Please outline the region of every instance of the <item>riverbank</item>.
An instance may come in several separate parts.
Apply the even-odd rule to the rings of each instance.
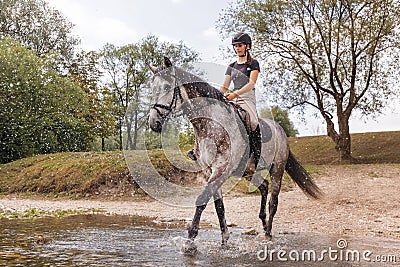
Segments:
[[[325,193],[324,199],[320,201],[309,200],[297,187],[287,192],[281,192],[278,210],[273,225],[273,233],[310,232],[324,233],[340,237],[376,237],[400,240],[400,188],[400,164],[366,164],[363,165],[325,166],[316,179],[317,183]],[[45,211],[66,210],[101,210],[108,214],[133,215],[150,217],[159,222],[187,221],[189,223],[194,213],[194,208],[174,207],[157,201],[147,196],[133,197],[127,200],[119,200],[111,201],[106,199],[54,200],[34,198],[23,198],[9,195],[0,197],[0,211],[9,212],[22,212],[34,208]],[[257,233],[262,233],[262,227],[258,216],[260,197],[256,195],[229,194],[225,198],[226,220],[232,225],[246,229],[254,228]],[[218,221],[213,205],[209,204],[202,217],[202,223],[218,228]]]

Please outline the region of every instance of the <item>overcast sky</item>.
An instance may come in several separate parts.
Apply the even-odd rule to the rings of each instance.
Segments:
[[[217,33],[214,26],[220,11],[228,5],[229,1],[221,0],[204,0],[200,1],[192,0],[98,0],[47,0],[50,4],[62,12],[75,26],[75,32],[81,39],[83,48],[89,50],[96,50],[100,48],[106,43],[110,43],[118,45],[124,45],[136,42],[150,33],[160,37],[162,41],[177,42],[182,41],[200,53],[203,60],[209,61],[218,57],[218,46],[224,45]]]
[[[75,25],[74,34],[80,37],[82,50],[99,50],[104,44],[109,43],[120,45],[135,43],[150,33],[157,36],[163,41],[176,42],[182,41],[188,46],[199,52],[202,60],[206,62],[217,62],[224,65],[228,64],[230,60],[223,59],[218,48],[229,45],[230,40],[222,40],[215,29],[215,23],[222,9],[226,8],[232,1],[223,0],[100,0],[47,0],[51,5],[60,11]],[[372,120],[363,121],[359,116],[354,116],[349,124],[351,133],[378,131],[400,130],[400,107],[392,109],[387,110],[385,115],[378,117],[376,121]],[[326,134],[325,124],[322,124],[322,119],[318,119],[308,116],[306,122],[301,122],[298,118],[291,113],[290,117],[302,136],[309,135]],[[396,100],[392,106],[400,105],[400,100]],[[232,60],[235,58],[233,53]]]

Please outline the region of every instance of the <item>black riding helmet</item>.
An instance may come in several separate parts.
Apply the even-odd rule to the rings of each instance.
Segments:
[[[232,39],[232,45],[239,44],[239,43],[243,43],[247,45],[247,44],[249,45],[249,49],[251,49],[252,43],[252,41],[250,37],[247,33],[239,32],[241,33],[237,33]]]

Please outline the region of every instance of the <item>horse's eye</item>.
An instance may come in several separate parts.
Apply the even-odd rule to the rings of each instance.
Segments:
[[[164,91],[168,92],[169,90],[170,92],[171,86],[169,85],[165,85],[164,87]]]

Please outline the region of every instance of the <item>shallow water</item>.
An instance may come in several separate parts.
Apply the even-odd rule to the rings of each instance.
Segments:
[[[344,240],[348,243],[346,248],[338,249],[337,244],[337,238],[308,233],[277,233],[272,242],[266,242],[255,236],[247,236],[241,235],[242,229],[230,228],[232,233],[227,248],[221,248],[220,232],[216,229],[201,229],[195,242],[198,249],[194,255],[186,255],[183,250],[187,232],[184,223],[160,223],[147,218],[124,216],[89,215],[79,215],[60,218],[44,218],[28,220],[18,220],[0,219],[0,266],[300,266],[388,266],[400,264],[400,242],[386,240]],[[378,254],[387,256],[396,255],[396,262],[377,263],[367,262],[362,258],[358,260],[346,260],[346,249],[362,251],[367,250],[373,250],[373,256]],[[309,253],[310,249],[315,250],[315,257],[310,258]],[[320,252],[329,249],[331,254]]]

